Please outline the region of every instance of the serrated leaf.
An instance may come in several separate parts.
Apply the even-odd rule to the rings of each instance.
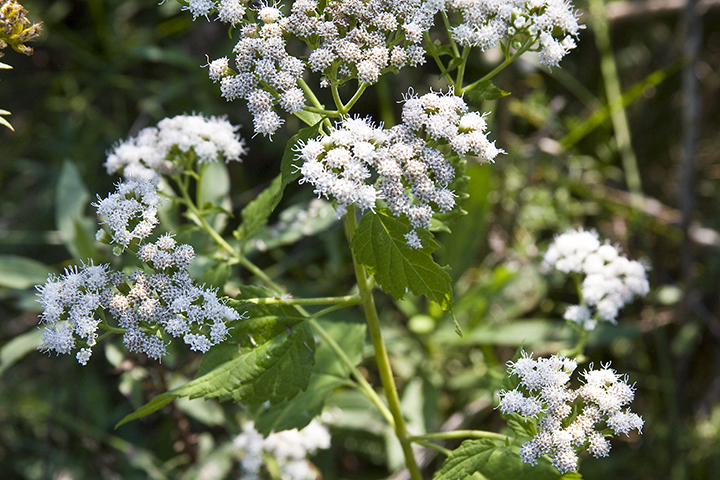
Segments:
[[[523,462],[519,455],[519,447],[514,446],[512,447],[499,447],[491,456],[478,470],[487,480],[560,480],[560,478],[577,480],[581,479],[580,475],[574,472],[564,477],[546,456],[541,456],[538,460],[537,465],[533,465]]]
[[[443,464],[440,470],[435,473],[432,480],[461,480],[470,475],[478,471],[489,460],[492,455],[499,447],[491,441],[483,439],[481,440],[465,440],[457,449],[453,450]]]
[[[313,366],[315,344],[309,326],[304,322],[287,331],[286,329],[255,348],[236,352],[233,359],[222,362],[210,371],[182,386],[160,395],[120,421],[116,426],[152,413],[161,408],[177,397],[231,399],[251,403],[269,402],[275,404],[294,397],[307,387]],[[223,347],[220,355],[212,358],[211,363],[230,353],[228,347]]]
[[[276,405],[263,406],[255,416],[255,428],[261,433],[266,435],[273,431],[278,431],[295,428],[300,429],[305,427],[316,416],[321,413],[328,395],[338,387],[347,384],[347,378],[350,373],[350,368],[339,360],[337,354],[322,340],[316,348],[314,369],[307,390],[299,394],[291,400],[282,402]],[[337,343],[354,365],[358,365],[361,361],[366,339],[366,325],[362,323],[341,322],[333,321],[318,321],[322,327]]]
[[[277,196],[281,193],[282,181],[282,175],[278,175],[265,190],[264,190],[242,210],[241,214],[242,222],[236,231],[235,236],[238,240],[243,241],[251,237],[255,234],[265,225],[281,197]]]
[[[510,95],[510,93],[502,90],[496,86],[490,81],[481,82],[471,90],[464,92],[466,98],[473,102],[480,102],[486,100],[495,100]]]
[[[432,259],[431,252],[439,247],[430,233],[422,230],[417,231],[424,247],[420,249],[414,249],[408,246],[404,236],[409,230],[409,224],[389,214],[386,208],[364,215],[351,241],[351,246],[357,258],[375,277],[376,282],[388,293],[397,299],[403,298],[408,289],[417,295],[425,295],[444,309],[448,308],[452,300],[452,283],[449,274]]]
[[[295,428],[299,430],[308,425],[312,419],[321,413],[328,395],[339,386],[347,384],[347,380],[342,379],[334,375],[329,375],[318,373],[312,373],[307,389],[288,401],[262,408],[261,413],[256,417],[255,424],[256,430],[265,436],[271,433]]]
[[[30,258],[12,255],[0,255],[0,286],[9,288],[20,289],[24,289],[37,284],[41,284],[45,282],[49,274],[53,272],[51,268],[42,263]]]
[[[503,416],[510,428],[516,436],[522,439],[531,439],[534,435],[534,424],[530,421],[525,420],[525,418],[518,414],[504,414]]]

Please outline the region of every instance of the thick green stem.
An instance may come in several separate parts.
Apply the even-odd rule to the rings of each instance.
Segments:
[[[399,397],[388,355],[382,336],[379,317],[375,304],[372,289],[363,266],[357,259],[353,252],[353,261],[356,279],[363,301],[362,303],[371,339],[375,352],[375,356],[381,380],[394,422],[394,431],[402,448],[408,470],[412,480],[422,480],[422,474],[415,460],[405,420],[402,413]],[[357,223],[354,206],[350,206],[345,219],[346,231],[349,240],[351,240],[357,227]]]

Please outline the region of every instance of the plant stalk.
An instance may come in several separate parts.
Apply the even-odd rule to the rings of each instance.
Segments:
[[[396,436],[402,448],[408,470],[412,480],[422,480],[422,474],[415,460],[406,423],[401,410],[400,401],[386,348],[382,336],[379,317],[375,304],[371,286],[368,280],[363,266],[353,253],[353,263],[360,294],[363,299],[362,303],[372,343],[375,351],[375,355],[379,372],[390,410],[395,423],[394,428]],[[357,222],[354,206],[349,206],[345,219],[346,233],[350,242],[357,227]]]

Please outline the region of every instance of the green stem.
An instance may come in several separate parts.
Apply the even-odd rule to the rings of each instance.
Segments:
[[[465,69],[467,64],[467,60],[469,56],[471,49],[470,47],[463,47],[462,56],[462,61],[458,67],[458,72],[454,87],[455,95],[462,95],[462,86],[464,78]]]
[[[428,441],[420,440],[414,440],[414,443],[416,443],[424,447],[429,448],[436,450],[440,452],[446,456],[451,456],[449,455],[453,452],[451,450],[441,446]]]
[[[188,209],[191,214],[190,217],[195,223],[208,233],[217,244],[231,256],[232,260],[240,264],[254,274],[270,287],[277,292],[284,293],[284,289],[270,278],[266,273],[238,252],[207,222],[202,214],[190,197],[187,183],[181,178],[177,177],[173,177],[181,192],[182,196],[181,201]]]
[[[475,430],[455,430],[455,431],[431,433],[409,437],[409,440],[416,443],[420,441],[433,440],[455,439],[464,438],[484,438],[508,442],[514,438],[494,432]]]
[[[454,40],[451,33],[452,28],[446,13],[442,10],[441,14],[448,36],[450,40],[450,45],[453,51],[455,57],[460,57],[460,53]]]
[[[620,83],[610,38],[610,30],[609,23],[605,14],[605,2],[601,0],[589,0],[589,9],[597,46],[601,56],[600,66],[611,115],[611,121],[615,135],[616,144],[621,156],[627,187],[633,195],[632,200],[632,207],[641,212],[643,204],[641,179],[636,156],[632,146],[629,124],[623,107]]]
[[[428,31],[424,31],[424,36],[427,46],[428,53],[432,56],[440,70],[440,78],[444,77],[449,81],[450,85],[454,87],[454,81],[447,70],[444,64],[437,53]]]
[[[348,103],[344,105],[339,109],[341,114],[347,114],[354,105],[360,98],[364,92],[367,88],[369,84],[361,82],[356,92],[353,96],[348,102]]]
[[[281,286],[273,280],[261,269],[249,260],[244,256],[238,254],[237,259],[240,264],[260,279],[269,287],[277,293],[280,294],[285,294],[285,288]]]
[[[461,88],[461,93],[466,93],[466,92],[475,88],[484,82],[488,81],[503,70],[504,68],[530,49],[532,45],[532,41],[528,41],[528,42],[515,52],[512,56],[508,57],[499,65],[490,72],[482,77],[482,78],[472,83],[465,87]]]
[[[310,324],[324,341],[329,345],[340,359],[348,368],[355,379],[358,387],[361,391],[378,409],[388,422],[394,429],[394,420],[391,413],[371,386],[354,364],[347,356],[345,352],[329,334],[319,323],[314,317],[309,320]]]
[[[258,304],[300,305],[333,305],[337,304],[345,306],[361,304],[362,300],[360,295],[346,295],[348,296],[334,297],[302,298],[296,298],[283,296],[277,297],[269,297],[245,299],[242,301]]]
[[[298,78],[297,83],[303,91],[308,99],[309,99],[314,107],[326,113],[326,111],[315,94],[306,82],[302,78]],[[320,111],[315,113],[321,113]]]
[[[402,448],[408,470],[412,480],[422,480],[422,474],[415,460],[404,417],[401,410],[400,401],[386,348],[382,336],[379,317],[375,304],[371,286],[368,281],[363,265],[359,263],[353,251],[353,261],[356,279],[363,301],[362,303],[371,339],[375,352],[375,356],[382,384],[385,391],[391,414],[394,419],[394,431]],[[347,239],[351,240],[357,227],[357,221],[354,206],[350,205],[345,220]]]

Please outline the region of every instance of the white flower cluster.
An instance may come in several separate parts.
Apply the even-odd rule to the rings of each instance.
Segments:
[[[589,330],[595,328],[596,318],[615,323],[619,310],[636,296],[645,296],[649,291],[649,284],[647,279],[645,266],[640,262],[630,260],[621,255],[617,248],[606,243],[601,243],[596,231],[570,230],[555,238],[544,257],[544,264],[566,273],[584,274],[581,293],[584,304],[570,306],[565,313],[565,318],[576,322]],[[589,307],[593,307],[597,313],[592,312]]]
[[[519,376],[520,384],[515,390],[500,392],[500,402],[498,408],[505,414],[513,413],[538,419],[537,434],[522,446],[520,454],[523,461],[535,465],[539,456],[549,454],[553,464],[563,473],[577,469],[578,454],[585,449],[596,458],[608,456],[611,446],[609,441],[597,428],[598,424],[607,426],[616,434],[628,434],[633,430],[640,432],[644,423],[641,417],[630,411],[629,404],[634,400],[634,386],[628,385],[624,376],[619,375],[607,365],[598,370],[588,370],[582,373],[585,383],[576,390],[570,389],[568,385],[571,375],[577,366],[574,360],[554,355],[547,359],[534,359],[523,351],[523,356],[516,362],[508,362],[508,374]]]
[[[396,216],[407,216],[413,229],[406,236],[409,247],[422,248],[416,229],[428,227],[434,211],[447,212],[455,207],[454,193],[448,188],[455,176],[455,171],[439,149],[448,144],[458,155],[475,154],[485,161],[492,161],[500,151],[485,136],[486,124],[481,115],[468,109],[462,98],[449,94],[444,95],[431,92],[419,98],[411,97],[406,100],[402,113],[403,123],[389,129],[375,127],[368,119],[346,118],[328,134],[298,145],[298,156],[303,160],[301,183],[308,182],[314,185],[316,194],[335,199],[338,204],[338,216],[342,215],[348,205],[354,204],[365,210],[374,208],[378,199],[382,199]]]
[[[425,62],[423,49],[419,44],[423,39],[423,32],[429,30],[433,23],[433,16],[437,11],[429,8],[419,0],[399,0],[390,2],[382,0],[339,0],[328,2],[327,7],[318,13],[318,2],[314,0],[297,0],[292,7],[292,14],[289,18],[288,30],[297,36],[310,42],[315,38],[320,37],[319,44],[309,56],[308,63],[312,71],[324,73],[337,78],[341,83],[355,77],[361,82],[372,84],[376,82],[381,74],[390,69],[399,69],[407,65],[416,66]],[[444,3],[436,0],[428,3]]]
[[[419,0],[402,0],[398,2],[351,0],[333,1],[323,6],[315,0],[298,0],[292,4],[290,14],[285,16],[277,5],[261,2],[257,10],[257,21],[242,20],[244,9],[229,6],[236,2],[220,2],[218,9],[219,19],[232,24],[242,23],[240,40],[234,48],[236,72],[231,69],[226,56],[209,63],[209,76],[214,82],[221,81],[221,95],[229,101],[239,98],[246,99],[253,118],[255,134],[272,135],[285,122],[273,109],[277,105],[290,114],[305,108],[305,94],[296,81],[302,76],[307,64],[315,72],[331,72],[343,81],[352,78],[368,83],[375,83],[384,70],[409,65],[414,66],[424,62],[424,49],[417,44],[422,40],[423,27],[416,22],[412,24],[411,35],[403,26],[406,19],[418,16],[422,10]],[[293,34],[314,48],[306,62],[288,53],[286,49],[286,38]],[[432,16],[425,15],[432,23]]]
[[[477,46],[484,51],[495,46],[503,39],[510,39],[518,35],[523,35],[539,43],[540,63],[549,66],[557,66],[565,54],[576,46],[574,40],[582,27],[578,23],[578,16],[568,0],[493,0],[480,2],[472,0],[448,0],[450,9],[459,11],[463,22],[453,28],[452,34],[455,41],[464,46]],[[562,37],[560,41],[556,36]]]
[[[239,480],[260,480],[260,475],[262,468],[266,463],[266,456],[276,461],[281,477],[285,480],[314,480],[320,477],[318,472],[307,459],[308,455],[313,455],[320,449],[326,449],[330,447],[330,435],[327,429],[314,419],[310,424],[300,431],[296,429],[272,433],[265,438],[254,429],[254,422],[250,421],[243,424],[243,432],[234,439],[234,446],[244,454],[240,462],[245,474]]]
[[[155,183],[151,181],[141,182],[132,180],[116,184],[116,192],[103,199],[98,196],[99,203],[93,204],[97,209],[97,214],[112,231],[112,241],[124,249],[135,239],[141,241],[149,236],[158,223],[157,213],[162,200],[157,191]],[[98,230],[98,239],[103,235],[103,230]]]
[[[140,131],[137,136],[120,143],[109,153],[105,165],[109,174],[120,172],[126,179],[156,181],[160,175],[176,172],[180,166],[172,162],[174,154],[185,154],[192,151],[199,162],[212,162],[223,156],[227,161],[234,160],[239,162],[240,156],[246,153],[244,140],[236,133],[239,127],[231,125],[225,118],[207,117],[192,115],[182,115],[161,120],[156,127],[149,127]]]
[[[284,122],[274,110],[276,104],[289,113],[297,112],[305,106],[304,92],[298,86],[297,81],[303,74],[305,66],[301,60],[287,53],[284,26],[286,20],[278,8],[271,6],[262,6],[257,13],[258,23],[247,23],[240,29],[241,37],[234,50],[237,73],[233,75],[227,65],[228,61],[225,57],[210,63],[210,76],[213,81],[221,81],[221,95],[229,101],[239,98],[246,98],[248,107],[253,116],[254,132],[271,136]]]
[[[104,311],[110,312],[124,331],[123,340],[129,351],[145,354],[158,361],[167,352],[162,332],[175,338],[182,337],[192,350],[206,352],[211,346],[224,341],[228,333],[227,321],[239,320],[240,316],[235,310],[223,304],[218,298],[216,292],[196,286],[187,273],[194,254],[193,248],[188,245],[177,245],[173,238],[165,234],[157,242],[144,245],[138,255],[155,273],[150,274],[137,270],[128,276],[110,270],[108,265],[83,265],[79,270],[75,267],[67,269],[60,277],[50,276],[45,284],[39,287],[39,302],[44,308],[41,318],[45,325],[40,350],[68,354],[75,348],[76,336],[86,343],[75,356],[80,364],[85,365],[90,357],[97,338]]]

